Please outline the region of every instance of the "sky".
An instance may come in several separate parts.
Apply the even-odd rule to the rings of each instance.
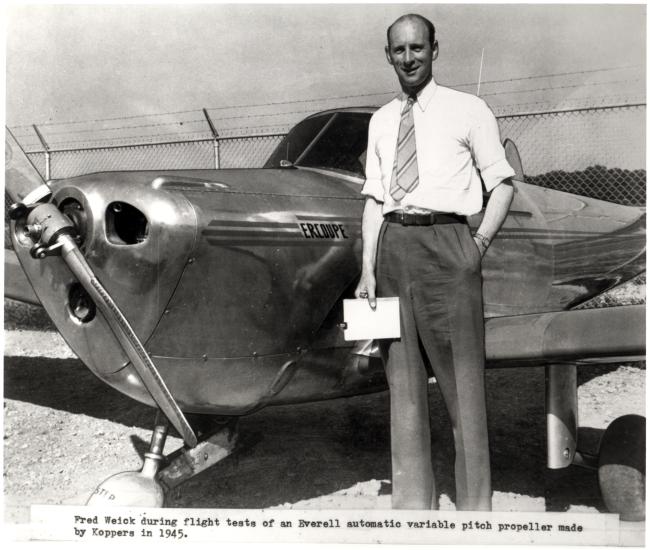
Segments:
[[[207,109],[244,105],[259,105],[335,97],[334,104],[381,105],[397,87],[395,77],[384,56],[385,29],[396,17],[409,12],[421,13],[434,21],[441,52],[433,67],[436,80],[447,85],[468,84],[463,89],[475,93],[483,53],[481,95],[494,107],[555,103],[586,97],[601,102],[612,96],[645,97],[646,7],[642,5],[470,4],[267,4],[42,5],[12,6],[6,10],[6,122],[8,126],[61,123]],[[241,120],[248,113],[260,112],[260,107],[237,110]],[[267,113],[279,108],[270,105]]]

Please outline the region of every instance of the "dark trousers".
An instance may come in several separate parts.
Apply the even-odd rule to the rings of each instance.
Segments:
[[[400,340],[384,340],[382,347],[390,393],[391,414],[392,508],[423,509],[438,509],[432,464],[427,381],[428,377],[421,349],[426,353],[446,405],[452,423],[455,447],[456,506],[458,510],[491,510],[491,484],[484,384],[484,326],[482,302],[481,258],[467,225],[460,223],[412,226],[384,222],[379,235],[377,266],[377,296],[400,296],[401,336]]]

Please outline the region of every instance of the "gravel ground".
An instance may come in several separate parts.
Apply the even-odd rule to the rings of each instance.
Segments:
[[[116,472],[139,469],[153,422],[154,412],[101,383],[75,357],[40,310],[5,300],[4,449],[5,522],[27,522],[30,504],[83,504],[99,482]],[[244,508],[277,507],[306,508],[390,508],[390,456],[387,393],[295,406],[271,407],[240,420],[240,450],[220,463],[171,492],[166,502],[169,507]],[[545,466],[544,368],[490,370],[487,374],[488,402],[495,510],[527,511],[603,511],[595,473],[575,467],[551,472]],[[581,437],[594,452],[600,433],[613,418],[628,413],[645,414],[645,364],[627,364],[579,368],[579,393]],[[432,384],[430,401],[435,468],[442,510],[454,510],[453,447],[450,424],[437,388]],[[170,436],[165,452],[178,448],[181,440]]]

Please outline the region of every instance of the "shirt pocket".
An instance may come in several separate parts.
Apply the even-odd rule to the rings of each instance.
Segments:
[[[426,181],[430,182],[434,188],[447,189],[453,189],[459,191],[464,191],[470,188],[474,169],[471,155],[466,151],[459,150],[447,153],[443,151],[440,155],[433,155],[420,161],[418,156],[418,164],[421,171],[421,175]]]

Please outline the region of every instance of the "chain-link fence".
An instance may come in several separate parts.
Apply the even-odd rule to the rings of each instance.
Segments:
[[[516,143],[521,155],[527,180],[533,184],[628,205],[645,205],[645,104],[622,104],[610,106],[503,115],[497,117],[503,138],[510,138]],[[203,128],[185,134],[199,135],[196,139],[178,140],[166,142],[143,142],[94,147],[50,149],[49,174],[51,178],[69,177],[91,172],[121,170],[215,168],[253,168],[262,166],[291,124],[286,123],[248,128],[226,128],[212,138],[204,118]],[[29,156],[41,174],[46,174],[46,156],[44,150],[33,150],[38,141],[24,130],[20,142],[32,144]],[[200,121],[192,111],[185,121],[148,124],[156,129],[162,124],[198,128]],[[48,127],[47,138],[68,132],[57,132]],[[133,137],[149,141],[156,138],[155,134]],[[98,129],[106,135],[114,132],[117,128]],[[227,125],[227,117],[216,122]],[[299,116],[307,115],[309,110],[302,110]],[[89,132],[93,129],[79,129],[78,132]],[[278,113],[288,120],[288,113]],[[95,140],[101,142],[111,138]]]
[[[523,114],[498,117],[502,136],[511,138],[516,144],[520,152],[528,182],[541,186],[627,205],[645,205],[645,104],[617,106]]]
[[[285,134],[274,134],[270,135],[255,136],[255,135],[220,139],[219,144],[219,153],[220,159],[219,163],[221,168],[255,168],[263,166],[265,162],[283,138]]]
[[[146,144],[122,145],[107,147],[50,151],[50,178],[55,179],[76,176],[94,172],[110,171],[194,169],[231,168],[254,168],[262,166],[285,134],[273,134],[253,135],[189,141]],[[28,152],[29,158],[42,175],[46,174],[46,157],[44,151]]]
[[[198,167],[214,167],[214,155],[213,144],[211,140],[159,144],[155,146],[149,145],[137,145],[96,149],[58,151],[51,154],[51,175],[59,178],[58,174],[83,174],[93,172],[124,170],[190,169]]]

